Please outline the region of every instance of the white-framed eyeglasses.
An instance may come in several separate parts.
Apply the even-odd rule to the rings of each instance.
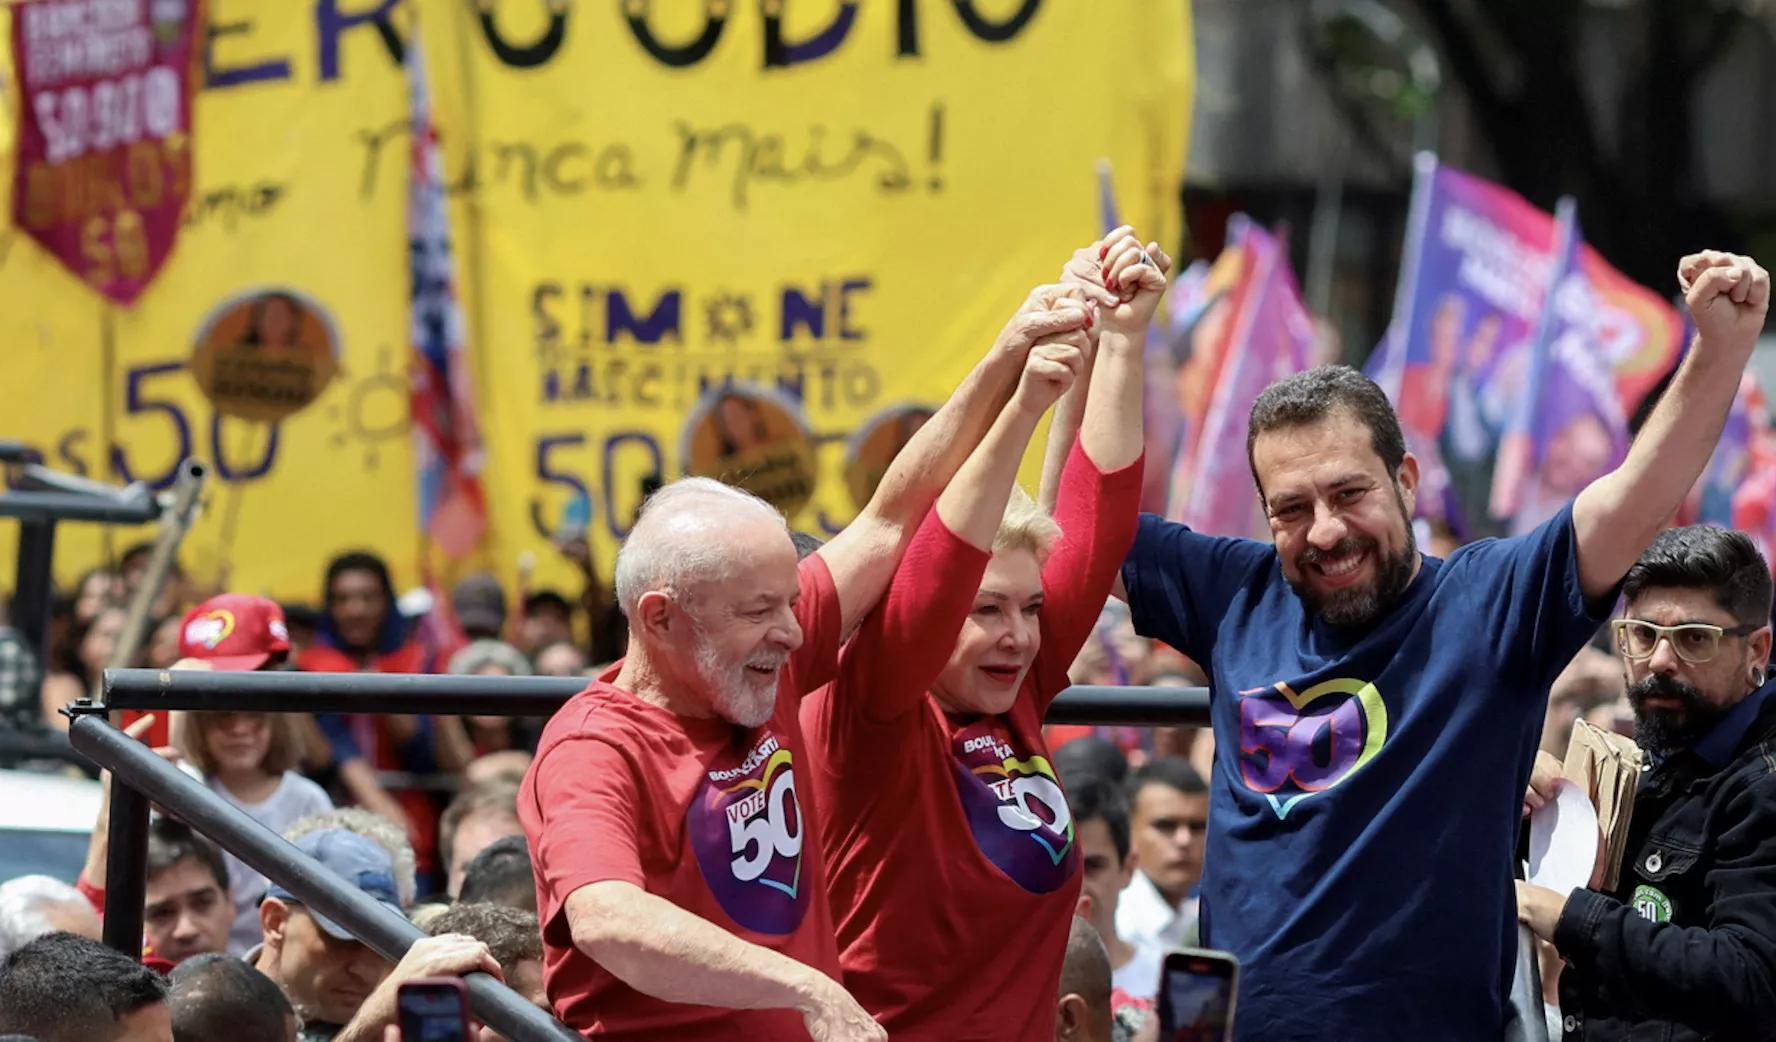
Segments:
[[[1670,626],[1664,626],[1638,619],[1620,618],[1611,622],[1616,644],[1622,656],[1634,661],[1646,660],[1653,655],[1660,640],[1668,640],[1677,657],[1693,664],[1706,664],[1717,655],[1721,640],[1728,636],[1746,636],[1762,628],[1762,623],[1745,624],[1729,628],[1703,623],[1687,623]]]

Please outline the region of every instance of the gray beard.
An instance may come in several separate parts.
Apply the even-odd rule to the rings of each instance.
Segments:
[[[745,728],[756,728],[769,720],[774,710],[777,692],[774,686],[761,696],[754,694],[747,682],[743,665],[732,669],[726,668],[715,652],[714,647],[699,630],[697,637],[696,656],[698,672],[716,693],[717,709],[722,717],[732,723]]]

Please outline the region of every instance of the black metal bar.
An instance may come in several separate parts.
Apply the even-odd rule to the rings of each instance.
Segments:
[[[104,671],[105,709],[262,711],[269,712],[346,712],[412,714],[543,716],[553,714],[567,699],[585,687],[585,680],[575,678],[276,672],[230,673],[130,669]],[[1048,722],[1135,725],[1202,725],[1208,722],[1208,693],[1204,688],[1075,686],[1062,693],[1049,709]]]
[[[289,891],[305,905],[335,921],[390,962],[398,961],[423,934],[403,917],[391,911],[253,819],[93,713],[79,713],[71,720],[70,735],[74,747],[111,772],[120,783],[118,795],[131,786]],[[477,1017],[514,1042],[578,1042],[578,1036],[484,972],[464,976]],[[112,925],[108,899],[106,926],[108,944]],[[119,811],[113,798],[113,829]],[[107,898],[115,901],[119,895],[112,889]]]
[[[343,712],[411,714],[545,716],[553,714],[569,698],[586,687],[586,680],[575,678],[356,673],[309,673],[288,671],[222,672],[127,669],[104,671],[105,709],[262,711],[267,712]]]
[[[114,775],[111,783],[105,889],[104,943],[134,959],[140,959],[143,925],[149,816],[149,803],[141,792]]]
[[[86,759],[73,750],[65,734],[59,731],[23,732],[0,730],[0,765],[33,760],[53,761],[74,764],[86,769],[89,765]]]
[[[16,575],[12,605],[12,623],[35,654],[38,667],[34,674],[38,681],[25,693],[27,704],[36,705],[43,674],[50,668],[48,639],[52,592],[52,569],[55,529],[54,520],[31,520],[20,523],[16,552]]]
[[[11,491],[0,495],[0,517],[12,517],[30,521],[78,521],[120,524],[134,524],[152,522],[160,513],[155,498],[144,489],[137,493],[110,498],[78,493],[55,491]]]
[[[1138,726],[1206,726],[1209,722],[1209,692],[1207,688],[1125,686],[1093,686],[1075,685],[1065,690],[1051,705],[1044,721],[1051,724],[1092,724]]]

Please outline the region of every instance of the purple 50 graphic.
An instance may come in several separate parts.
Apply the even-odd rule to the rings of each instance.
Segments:
[[[805,821],[796,792],[791,751],[780,746],[775,736],[767,735],[743,760],[731,767],[712,765],[703,787],[693,798],[687,815],[687,835],[707,887],[725,912],[743,929],[774,935],[789,935],[800,923],[809,903],[809,891],[802,879]]]
[[[1300,800],[1339,784],[1373,758],[1387,738],[1387,710],[1379,692],[1371,682],[1350,678],[1338,678],[1318,684],[1297,695],[1285,682],[1240,696],[1240,778],[1250,790],[1264,794],[1280,820]]]

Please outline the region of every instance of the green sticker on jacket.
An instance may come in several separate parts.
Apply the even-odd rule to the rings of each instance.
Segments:
[[[1655,922],[1670,922],[1672,917],[1672,907],[1669,898],[1658,890],[1648,885],[1642,884],[1637,887],[1632,896],[1632,903],[1637,913],[1647,920]]]

